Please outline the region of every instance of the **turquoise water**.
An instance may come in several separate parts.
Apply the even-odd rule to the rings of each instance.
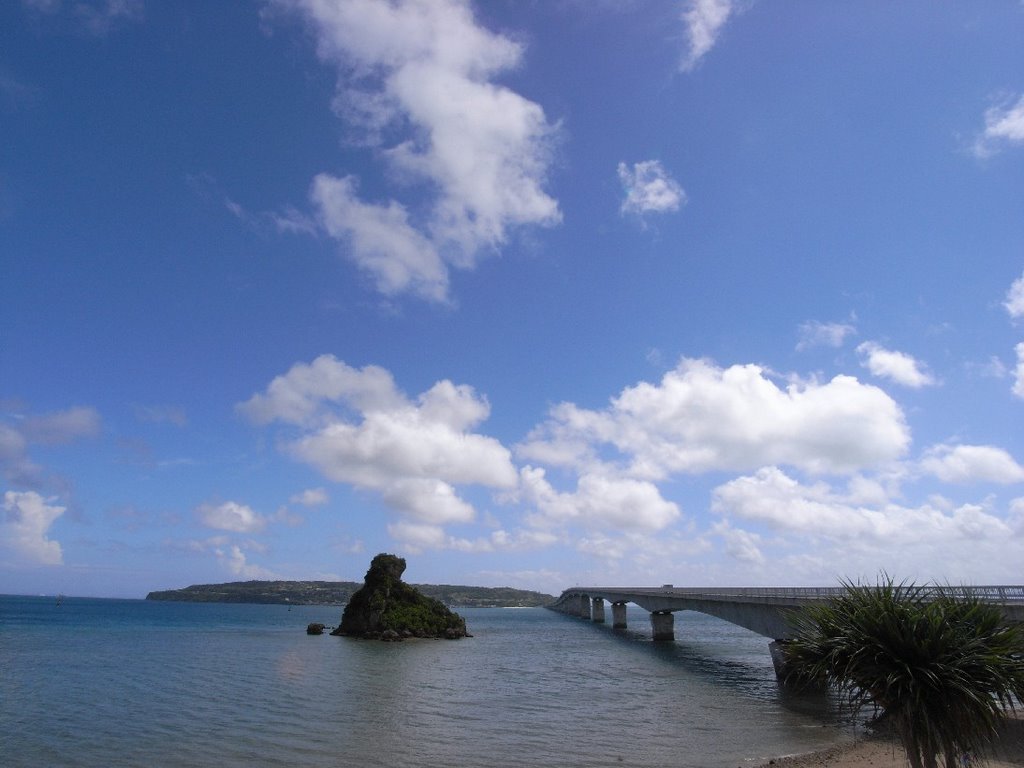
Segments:
[[[0,766],[50,766],[374,766],[473,767],[640,766],[655,768],[736,768],[772,756],[821,748],[842,737],[833,715],[822,713],[821,702],[796,702],[783,697],[776,686],[765,639],[698,613],[676,614],[676,643],[651,643],[646,612],[630,613],[630,631],[620,632],[541,609],[470,609],[462,611],[474,638],[457,641],[416,641],[394,644],[304,634],[307,622],[338,623],[340,608],[198,604],[68,598],[59,606],[53,598],[0,597]]]

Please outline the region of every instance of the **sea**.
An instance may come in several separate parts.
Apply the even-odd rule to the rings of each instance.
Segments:
[[[647,612],[630,607],[626,631],[542,609],[473,608],[460,610],[473,637],[459,640],[416,640],[394,643],[305,634],[307,623],[338,624],[341,607],[183,603],[109,599],[0,596],[0,766],[77,768],[227,766],[299,768],[358,766],[389,768],[557,768],[611,766],[654,768],[744,768],[778,756],[825,748],[850,737],[853,729],[828,698],[786,694],[776,684],[766,639],[723,621],[695,613],[676,613],[676,641],[652,643]]]

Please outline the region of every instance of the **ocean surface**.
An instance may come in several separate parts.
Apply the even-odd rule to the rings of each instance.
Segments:
[[[409,641],[395,644],[304,634],[308,622],[339,623],[340,607],[202,604],[75,598],[0,597],[0,766],[111,768],[115,766],[278,766],[292,768],[335,766],[473,768],[632,766],[655,768],[736,768],[775,756],[825,747],[851,734],[826,701],[790,698],[778,691],[765,639],[724,622],[695,613],[676,614],[676,642],[652,643],[647,613],[631,607],[628,631],[618,631],[542,609],[462,609],[473,638],[456,641]]]

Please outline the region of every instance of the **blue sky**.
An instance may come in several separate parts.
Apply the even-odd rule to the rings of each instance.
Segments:
[[[554,592],[573,584],[806,585],[877,576],[976,583],[1020,583],[1024,546],[1024,9],[1019,2],[836,3],[716,0],[528,3],[385,0],[274,0],[263,3],[25,0],[0,5],[0,591],[140,597],[152,589],[253,578],[359,579],[377,551],[407,556],[410,581],[520,586]]]

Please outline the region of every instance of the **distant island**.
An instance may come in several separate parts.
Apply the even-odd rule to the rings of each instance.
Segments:
[[[193,585],[182,589],[154,591],[147,595],[146,600],[163,601],[308,605],[346,605],[354,593],[364,585],[360,582],[342,581],[253,581]],[[413,584],[424,595],[438,600],[449,606],[464,607],[542,607],[555,601],[554,596],[539,592],[502,587],[487,587]]]

